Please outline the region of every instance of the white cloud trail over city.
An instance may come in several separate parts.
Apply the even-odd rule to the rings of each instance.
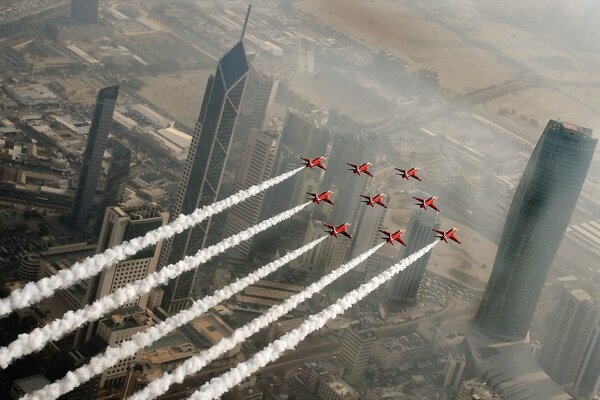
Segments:
[[[166,373],[160,378],[151,382],[148,386],[131,396],[128,400],[147,400],[154,399],[166,393],[171,385],[183,382],[186,376],[195,374],[211,362],[217,359],[226,352],[231,350],[262,329],[268,326],[294,309],[299,305],[321,291],[327,286],[369,258],[385,244],[382,243],[368,250],[347,263],[336,269],[310,285],[301,292],[294,295],[280,304],[272,307],[264,314],[238,329],[229,337],[223,339],[212,347],[187,360],[170,373]]]
[[[71,268],[59,271],[56,275],[26,284],[22,289],[13,291],[10,296],[0,300],[0,317],[8,314],[13,311],[29,306],[43,299],[50,297],[58,290],[65,289],[81,281],[96,275],[104,269],[133,255],[139,251],[160,241],[182,232],[210,217],[244,201],[292,177],[305,168],[301,167],[268,180],[262,183],[240,191],[227,198],[207,206],[198,209],[188,215],[180,215],[172,222],[147,233],[143,236],[128,241],[74,264]]]
[[[313,314],[297,328],[291,331],[269,345],[249,359],[233,368],[220,376],[214,378],[205,384],[188,399],[192,400],[210,400],[218,398],[266,365],[276,360],[286,351],[294,348],[311,333],[320,329],[330,320],[341,314],[371,293],[393,277],[433,249],[438,242],[435,242],[407,257],[354,290],[349,292],[335,303],[317,314]]]
[[[249,286],[264,278],[305,253],[311,250],[327,238],[326,236],[317,239],[260,268],[247,276],[239,279],[221,289],[217,290],[214,294],[195,301],[191,307],[174,315],[142,332],[137,333],[128,340],[115,347],[108,348],[106,352],[93,357],[89,363],[68,374],[63,378],[23,398],[31,400],[36,399],[54,399],[65,394],[84,383],[93,377],[114,366],[123,359],[133,356],[140,350],[148,346],[179,327],[188,323],[202,315],[209,310]]]
[[[58,340],[88,322],[96,320],[108,313],[148,292],[153,288],[164,284],[185,272],[193,269],[242,242],[248,240],[258,234],[290,218],[312,203],[307,202],[261,222],[216,244],[200,250],[193,256],[188,256],[176,263],[166,266],[142,279],[118,289],[114,292],[97,300],[93,303],[78,310],[65,313],[63,317],[29,333],[19,335],[19,337],[9,345],[0,349],[0,367],[5,368],[13,361],[23,356],[42,349],[50,341]]]

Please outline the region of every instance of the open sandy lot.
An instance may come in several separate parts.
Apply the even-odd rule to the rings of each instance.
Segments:
[[[179,122],[191,129],[195,126],[196,121],[200,108],[207,80],[213,70],[198,70],[164,74],[153,76],[146,76],[141,78],[144,82],[144,86],[138,93],[149,101],[168,113]]]
[[[383,0],[364,1],[360,0],[303,0],[296,6],[310,13],[326,23],[336,26],[359,40],[376,49],[386,49],[406,60],[414,67],[435,70],[440,74],[441,84],[452,92],[463,93],[503,82],[515,78],[516,74],[510,66],[506,65],[496,56],[466,43],[460,36],[429,20],[397,1]]]

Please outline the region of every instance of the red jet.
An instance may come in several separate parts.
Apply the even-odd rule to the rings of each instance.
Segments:
[[[414,204],[419,206],[426,211],[428,206],[438,212],[440,211],[436,206],[434,203],[436,202],[438,198],[437,196],[433,196],[425,200],[421,198],[416,197],[412,197],[419,202]]]
[[[385,239],[387,243],[391,244],[392,246],[394,245],[394,241],[400,242],[403,246],[407,246],[405,242],[403,241],[402,236],[404,233],[406,231],[402,229],[397,231],[393,233],[388,231],[382,230],[378,231],[388,236],[381,239]]]
[[[301,160],[305,161],[306,164],[303,164],[308,168],[312,169],[315,167],[325,170],[326,170],[325,165],[324,167],[323,163],[326,159],[327,158],[322,156],[311,160],[312,159],[306,158],[301,158]]]
[[[352,170],[354,174],[361,175],[361,173],[365,173],[367,175],[371,177],[373,177],[372,173],[369,171],[369,167],[372,166],[372,163],[366,163],[359,165],[358,164],[346,163],[353,168],[349,169],[351,172]]]
[[[417,174],[420,170],[420,168],[414,167],[411,168],[407,170],[405,170],[397,168],[394,169],[400,172],[400,174],[399,175],[404,179],[408,181],[411,177],[419,181],[423,181],[422,180],[421,178],[417,176]]]
[[[383,198],[386,196],[383,194],[379,194],[373,197],[372,197],[364,195],[359,195],[366,200],[362,200],[362,202],[372,207],[376,204],[377,204],[385,208],[388,206],[383,203]]]
[[[335,204],[330,200],[330,196],[334,194],[333,193],[332,191],[327,191],[320,194],[312,193],[307,193],[307,195],[312,196],[312,202],[319,204],[322,202],[324,202],[328,203],[332,205]]]
[[[323,225],[330,229],[330,231],[324,231],[326,232],[333,236],[337,238],[339,234],[343,235],[349,238],[352,238],[350,234],[345,231],[350,227],[351,224],[347,223],[345,223],[337,227],[334,226],[329,224],[325,224]]]
[[[438,235],[434,236],[447,244],[449,239],[459,244],[461,244],[460,240],[458,240],[455,236],[455,235],[458,230],[457,228],[452,228],[446,232],[439,230],[434,229],[432,230],[438,234]]]

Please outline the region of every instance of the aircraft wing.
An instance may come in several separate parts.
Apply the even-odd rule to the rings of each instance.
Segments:
[[[433,204],[431,204],[428,206],[435,210],[439,212],[440,210]]]
[[[339,233],[351,239],[352,237],[350,234],[344,231],[345,232],[341,232]]]
[[[453,236],[452,236],[448,237],[448,238],[459,244],[461,244],[461,243],[458,239]]]

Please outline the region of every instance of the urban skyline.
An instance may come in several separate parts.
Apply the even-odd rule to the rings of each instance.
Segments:
[[[257,2],[253,7],[241,2],[164,2],[73,0],[58,5],[42,0],[11,3],[0,7],[0,76],[0,378],[1,398],[32,400],[85,399],[217,398],[255,400],[381,400],[391,398],[511,400],[595,400],[600,394],[600,337],[597,259],[600,254],[600,213],[595,104],[596,20],[600,21],[600,8],[576,3],[481,5],[471,1],[416,5],[406,1]]]

